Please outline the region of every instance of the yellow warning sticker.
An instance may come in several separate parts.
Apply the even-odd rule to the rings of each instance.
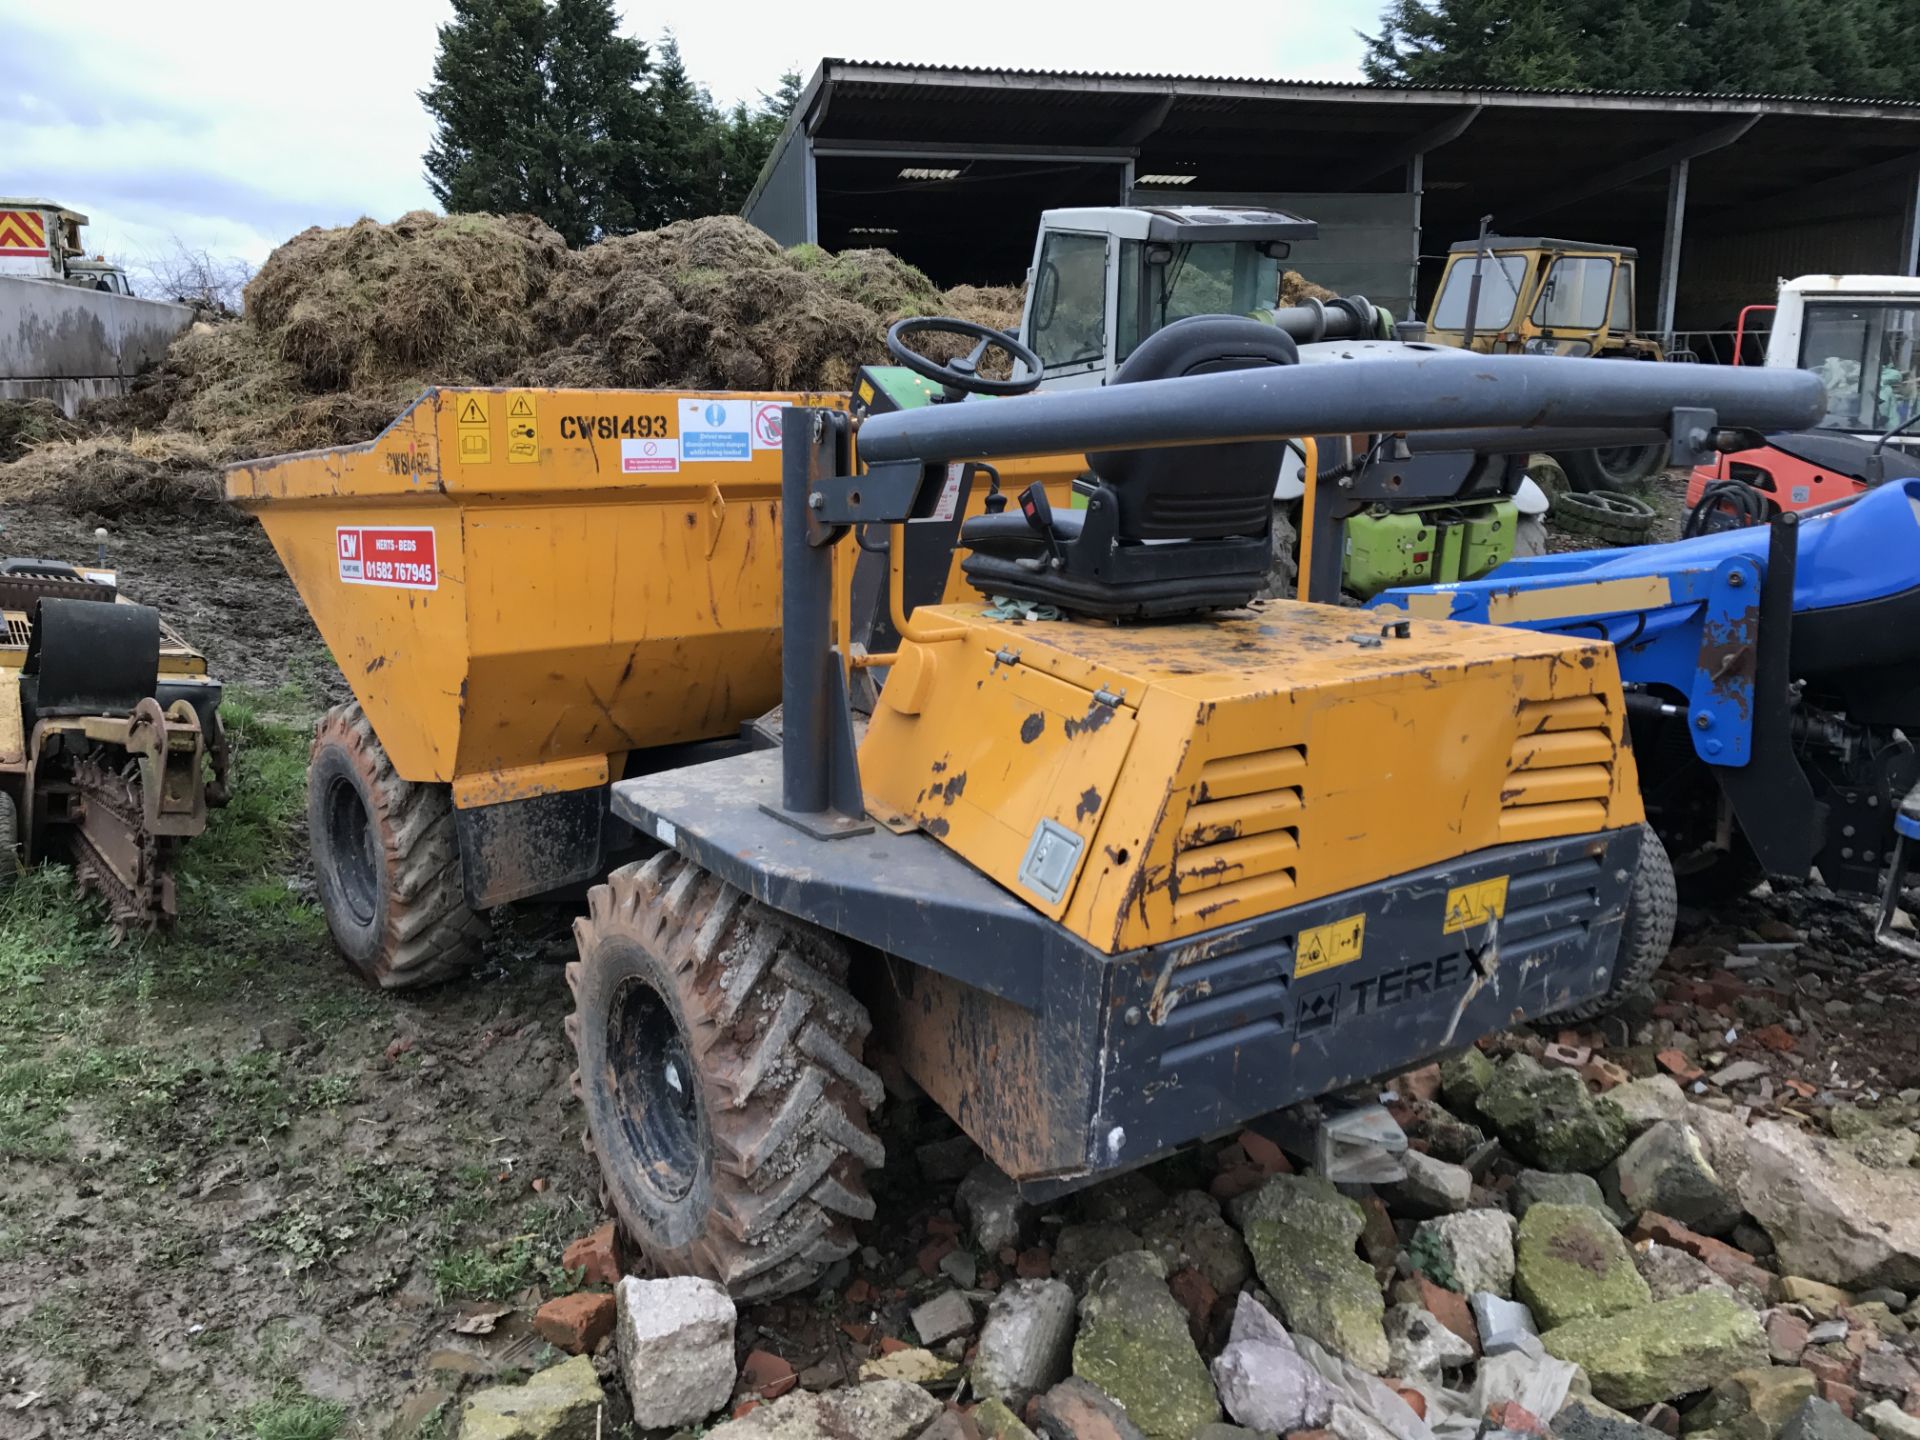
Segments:
[[[869,380],[863,378],[858,386],[857,395],[862,402],[869,403],[873,401],[875,393],[874,388]]]
[[[459,397],[456,407],[458,455],[463,464],[491,463],[490,395],[471,394]]]
[[[506,398],[507,433],[506,458],[508,464],[537,463],[539,442],[536,411],[533,396],[526,392],[512,392]]]
[[[1504,915],[1507,899],[1510,876],[1504,875],[1492,879],[1450,889],[1447,896],[1442,934],[1451,934],[1488,924]]]
[[[1296,949],[1295,978],[1302,978],[1358,960],[1363,950],[1365,914],[1357,915],[1302,931],[1299,936]]]

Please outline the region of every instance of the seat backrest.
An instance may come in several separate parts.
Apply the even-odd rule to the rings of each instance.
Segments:
[[[1286,456],[1285,441],[1259,441],[1199,446],[1094,452],[1087,457],[1094,474],[1111,488],[1118,500],[1118,539],[1204,539],[1265,535],[1270,529],[1273,493]],[[1168,325],[1145,340],[1120,367],[1112,383],[1119,384],[1298,362],[1298,346],[1288,334],[1258,320],[1231,316],[1193,316]]]

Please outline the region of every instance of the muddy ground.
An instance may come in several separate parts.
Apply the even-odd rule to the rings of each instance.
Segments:
[[[31,875],[0,904],[0,1439],[86,1435],[324,1440],[331,1436],[450,1436],[455,1395],[475,1378],[535,1368],[548,1357],[525,1323],[538,1300],[570,1288],[558,1254],[601,1218],[568,1087],[567,911],[527,906],[499,916],[486,964],[460,982],[400,997],[371,992],[338,963],[312,900],[304,843],[304,757],[313,717],[345,692],[270,548],[250,522],[119,522],[105,544],[129,594],[159,603],[227,680],[239,799],[186,854],[177,933],[115,943],[57,869]],[[1872,946],[1858,908],[1818,894],[1762,895],[1716,915],[1685,915],[1678,971],[1698,984],[1753,984],[1718,972],[1722,951],[1774,925],[1801,938],[1795,977],[1760,1000],[1801,1019],[1799,1065],[1828,1104],[1920,1084],[1916,982]],[[952,1131],[936,1117],[907,1110],[885,1119],[891,1164],[865,1270],[886,1278],[909,1268],[951,1189],[914,1173],[914,1146]],[[745,1328],[828,1365],[848,1359],[830,1295],[749,1310]],[[7,509],[0,546],[10,553],[91,557],[93,523],[48,507]],[[1752,995],[1727,998],[1731,1035],[1710,1048],[1746,1054]],[[1692,1011],[1662,998],[1666,1026],[1686,1028]],[[1661,1010],[1642,1007],[1632,1040],[1663,1024]]]

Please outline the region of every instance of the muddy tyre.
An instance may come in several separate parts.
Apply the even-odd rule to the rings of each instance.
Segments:
[[[1550,507],[1557,508],[1562,497],[1574,488],[1565,468],[1554,456],[1544,453],[1533,453],[1526,458],[1525,472],[1548,498]]]
[[[330,709],[318,724],[311,751],[308,780],[310,842],[321,905],[336,943],[348,962],[367,979],[385,988],[407,988],[445,979],[469,967],[478,957],[488,924],[467,905],[450,793],[447,786],[409,783],[398,776],[357,702]]]
[[[1656,445],[1616,447],[1556,453],[1553,458],[1560,462],[1574,490],[1582,492],[1629,489],[1645,483],[1665,469],[1668,458],[1668,446]]]
[[[12,887],[22,871],[21,840],[17,805],[10,794],[0,791],[0,894]]]
[[[1636,496],[1610,491],[1575,492],[1568,494],[1554,505],[1551,513],[1554,524],[1563,531],[1590,536],[1617,545],[1628,546],[1646,543],[1658,514],[1652,505]]]
[[[857,1246],[852,1226],[875,1213],[863,1173],[885,1159],[867,1119],[882,1097],[882,1081],[860,1058],[870,1018],[844,986],[850,957],[840,940],[772,911],[672,851],[618,870],[589,894],[590,914],[574,924],[580,958],[566,970],[577,1007],[566,1024],[579,1063],[572,1085],[586,1112],[586,1144],[599,1163],[606,1201],[626,1239],[660,1274],[710,1277],[741,1299],[785,1294],[808,1286]]]
[[[1642,824],[1640,861],[1631,885],[1612,983],[1600,996],[1545,1018],[1558,1022],[1585,1021],[1613,1011],[1633,992],[1649,984],[1671,950],[1678,904],[1674,871],[1666,849],[1650,826]]]

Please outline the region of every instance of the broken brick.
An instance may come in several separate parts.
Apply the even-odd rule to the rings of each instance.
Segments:
[[[1550,1044],[1543,1047],[1541,1058],[1545,1063],[1578,1070],[1592,1059],[1590,1047],[1562,1044]]]
[[[1196,1345],[1202,1347],[1206,1345],[1211,1314],[1220,1297],[1216,1289],[1199,1270],[1189,1267],[1176,1272],[1168,1279],[1168,1288],[1187,1313],[1190,1332]]]
[[[1270,1139],[1250,1129],[1243,1132],[1237,1140],[1253,1165],[1259,1168],[1263,1176],[1293,1173],[1293,1167],[1279,1146]]]
[[[1749,1038],[1769,1049],[1779,1053],[1793,1052],[1797,1047],[1797,1038],[1780,1024],[1776,1023],[1764,1026],[1749,1032]]]
[[[1857,1393],[1855,1388],[1842,1382],[1816,1379],[1816,1391],[1820,1398],[1824,1399],[1835,1405],[1849,1419],[1853,1419]]]
[[[1771,1357],[1775,1364],[1794,1365],[1807,1347],[1810,1327],[1807,1321],[1785,1309],[1775,1309],[1767,1313],[1765,1327]]]
[[[958,1221],[943,1215],[937,1215],[927,1219],[926,1228],[929,1235],[940,1237],[958,1237],[962,1232],[962,1228]]]
[[[1209,1186],[1209,1192],[1214,1198],[1225,1202],[1258,1189],[1268,1177],[1255,1165],[1249,1161],[1221,1171],[1214,1177]]]
[[[1764,1295],[1771,1292],[1776,1278],[1757,1263],[1751,1255],[1728,1243],[1699,1234],[1670,1218],[1653,1211],[1645,1211],[1639,1216],[1629,1234],[1632,1241],[1647,1240],[1686,1252],[1706,1265],[1715,1275],[1731,1284],[1749,1286]]]
[[[1799,1366],[1813,1375],[1816,1380],[1839,1384],[1851,1384],[1857,1362],[1852,1357],[1844,1358],[1819,1350],[1809,1350],[1800,1357]]]
[[[1414,1277],[1420,1292],[1420,1304],[1446,1328],[1472,1347],[1476,1355],[1480,1352],[1480,1338],[1467,1297],[1439,1285],[1423,1274],[1417,1273]]]
[[[562,1253],[562,1266],[570,1272],[584,1270],[582,1281],[588,1285],[616,1285],[623,1275],[618,1260],[613,1222],[608,1222],[568,1245]]]
[[[1441,1087],[1440,1068],[1436,1062],[1395,1076],[1389,1087],[1401,1096],[1415,1100],[1431,1102],[1438,1100]]]
[[[1488,1418],[1499,1428],[1524,1434],[1545,1436],[1549,1433],[1542,1421],[1526,1408],[1513,1401],[1496,1403],[1488,1409]]]
[[[765,1350],[755,1349],[746,1356],[740,1367],[739,1376],[742,1387],[763,1399],[774,1400],[793,1390],[798,1383],[798,1378],[791,1364],[781,1356]]]
[[[549,1300],[538,1309],[533,1320],[534,1328],[539,1335],[557,1348],[576,1355],[588,1354],[613,1330],[616,1310],[614,1298],[610,1294],[582,1292]]]
[[[924,1275],[930,1278],[938,1273],[940,1261],[948,1254],[958,1248],[957,1240],[950,1236],[943,1236],[929,1242],[919,1250],[916,1258],[918,1267]]]
[[[1023,1279],[1041,1279],[1050,1278],[1052,1274],[1051,1254],[1046,1250],[1036,1247],[1021,1252],[1016,1261],[1016,1274]]]
[[[1631,1077],[1629,1072],[1613,1062],[1595,1056],[1579,1069],[1582,1076],[1592,1090],[1603,1093],[1629,1082]]]
[[[1677,1080],[1683,1083],[1689,1083],[1703,1078],[1705,1072],[1693,1064],[1684,1053],[1676,1049],[1669,1049],[1658,1052],[1655,1058],[1658,1064]]]
[[[1427,1403],[1425,1397],[1417,1390],[1409,1388],[1396,1388],[1395,1392],[1422,1421],[1427,1418]]]

